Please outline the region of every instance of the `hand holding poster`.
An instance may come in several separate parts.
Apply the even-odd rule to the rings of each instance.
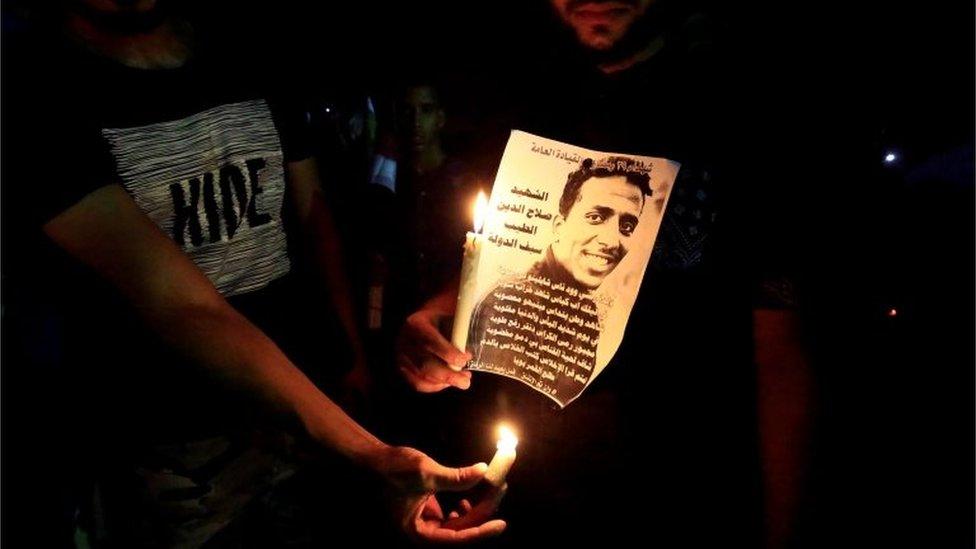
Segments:
[[[506,147],[492,191],[474,283],[462,281],[467,295],[458,296],[476,303],[471,314],[454,321],[469,324],[467,347],[474,357],[469,369],[503,375],[523,382],[565,407],[602,371],[619,346],[646,268],[679,164],[665,159],[592,151],[514,130]]]

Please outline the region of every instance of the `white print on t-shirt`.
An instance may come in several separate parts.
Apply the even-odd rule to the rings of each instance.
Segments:
[[[178,120],[130,128],[102,129],[109,144],[124,186],[141,209],[186,252],[224,296],[235,295],[260,289],[290,270],[281,215],[284,190],[283,159],[278,136],[269,108],[262,99],[218,106]]]

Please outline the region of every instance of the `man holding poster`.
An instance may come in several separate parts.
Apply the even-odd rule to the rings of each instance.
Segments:
[[[482,300],[473,312],[469,338],[475,360],[470,369],[498,373],[519,379],[537,388],[564,407],[586,387],[595,369],[601,322],[591,292],[596,290],[627,254],[647,197],[651,196],[650,176],[640,163],[631,158],[610,156],[596,162],[587,157],[567,178],[552,225],[554,238],[542,258],[524,275],[501,280]]]
[[[555,22],[576,48],[552,48],[558,55],[526,55],[520,59],[533,65],[519,74],[515,108],[521,111],[517,127],[548,138],[510,151],[523,156],[510,164],[521,168],[510,174],[503,159],[493,192],[484,253],[479,264],[479,295],[487,295],[502,280],[524,276],[548,253],[557,208],[548,199],[562,193],[558,162],[577,170],[582,159],[618,152],[653,162],[650,203],[668,205],[662,218],[651,224],[644,217],[665,207],[644,207],[636,232],[652,229],[653,235],[631,237],[629,251],[590,293],[601,319],[597,360],[582,392],[560,404],[517,370],[475,375],[461,368],[482,369],[487,347],[454,348],[436,329],[437,321],[453,313],[457,295],[448,291],[413,314],[402,331],[398,359],[404,378],[417,390],[469,389],[453,401],[459,408],[428,423],[447,441],[458,441],[457,456],[487,455],[491,450],[472,441],[487,440],[495,421],[510,420],[519,431],[519,457],[510,474],[504,512],[510,523],[508,537],[519,544],[626,546],[637,540],[663,547],[784,546],[796,526],[811,428],[812,379],[802,348],[792,282],[799,246],[769,213],[785,209],[765,194],[788,184],[771,168],[779,160],[750,145],[741,129],[756,124],[749,97],[739,93],[743,74],[730,71],[714,20],[691,3],[665,0],[617,2],[551,0]],[[525,345],[526,370],[541,378],[543,353],[530,364],[530,345],[517,304],[502,303],[517,324],[496,329],[511,332],[509,344]],[[673,178],[653,176],[681,163]],[[532,155],[549,159],[536,170]]]

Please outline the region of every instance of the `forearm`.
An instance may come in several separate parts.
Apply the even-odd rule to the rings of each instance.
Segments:
[[[811,431],[813,382],[809,364],[800,341],[798,321],[794,312],[780,310],[757,310],[754,314],[754,321],[758,375],[758,407],[764,495],[766,511],[767,547],[780,547],[787,542],[795,525],[806,471]]]
[[[315,207],[322,209],[310,224],[305,240],[311,248],[308,253],[314,258],[316,270],[325,282],[326,290],[339,320],[355,353],[360,353],[364,351],[359,331],[355,306],[352,298],[353,294],[344,265],[340,240],[331,215],[324,202]]]
[[[273,342],[245,318],[228,306],[201,305],[162,311],[142,311],[150,325],[172,346],[233,387],[254,394],[276,411],[299,424],[314,441],[345,456],[358,464],[368,466],[386,449],[386,445],[353,420],[315,386],[299,369],[295,367]]]
[[[290,195],[299,225],[304,255],[309,258],[317,273],[324,282],[324,287],[344,330],[355,353],[359,354],[363,351],[350,284],[343,263],[343,255],[338,232],[330,209],[323,195],[320,178],[316,164],[311,158],[287,164]]]

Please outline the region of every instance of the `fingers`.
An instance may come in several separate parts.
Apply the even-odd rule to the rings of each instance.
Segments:
[[[460,468],[449,468],[431,460],[428,471],[428,488],[437,491],[461,491],[469,489],[476,485],[484,476],[488,464],[482,463]]]
[[[496,512],[507,490],[507,483],[500,488],[493,489],[472,507],[470,503],[466,500],[462,500],[460,504],[463,512],[457,517],[449,516],[447,521],[442,526],[449,529],[462,530],[470,528],[485,522]]]
[[[399,369],[404,378],[417,392],[429,393],[437,392],[452,386],[448,383],[434,382],[429,380],[412,367],[402,366]]]
[[[408,528],[410,535],[421,541],[446,544],[465,543],[495,536],[503,532],[508,525],[502,520],[488,520],[496,509],[507,487],[492,490],[474,506],[466,499],[460,500],[459,511],[454,511],[449,514],[446,521],[441,506],[434,495],[436,491],[462,491],[472,488],[483,478],[487,468],[486,463],[478,463],[467,467],[451,468],[443,466],[426,456],[420,454],[425,487],[429,492],[422,496],[418,503],[409,507],[413,509],[408,516],[413,516],[404,524],[413,524]]]
[[[417,524],[416,535],[425,541],[437,543],[466,543],[495,536],[503,532],[507,525],[503,520],[496,519],[475,527],[458,530],[453,530],[441,527],[438,522],[421,522]]]
[[[470,387],[472,375],[470,371],[455,371],[440,365],[427,362],[421,369],[421,373],[425,378],[434,383],[444,383],[465,390]]]
[[[433,330],[423,343],[423,349],[433,356],[440,360],[454,371],[459,372],[467,363],[471,359],[471,355],[458,349],[437,331]]]
[[[407,321],[408,327],[412,329],[414,337],[423,349],[456,371],[461,369],[470,359],[470,355],[458,349],[442,335],[437,326],[437,317],[443,316],[432,312],[422,310],[410,316]]]
[[[403,372],[408,381],[419,390],[429,392],[443,389],[441,385],[445,384],[466,390],[470,385],[470,372],[461,371],[465,364],[471,359],[471,355],[458,349],[442,335],[437,327],[437,318],[444,316],[433,311],[421,310],[410,316],[401,332],[398,351],[398,361],[401,367],[409,367],[406,362],[413,366],[413,372]]]
[[[398,357],[399,367],[404,378],[417,390],[421,392],[435,392],[453,386],[463,390],[470,387],[471,371],[454,371],[436,359],[427,356],[425,361],[418,367],[413,358],[404,354]]]
[[[449,520],[459,519],[463,515],[461,514],[466,514],[471,511],[472,507],[471,503],[466,499],[460,499],[459,506],[460,510],[451,511],[448,515]]]
[[[420,518],[429,520],[431,519],[439,521],[443,521],[444,517],[442,509],[437,499],[431,494],[425,501],[421,510]]]

